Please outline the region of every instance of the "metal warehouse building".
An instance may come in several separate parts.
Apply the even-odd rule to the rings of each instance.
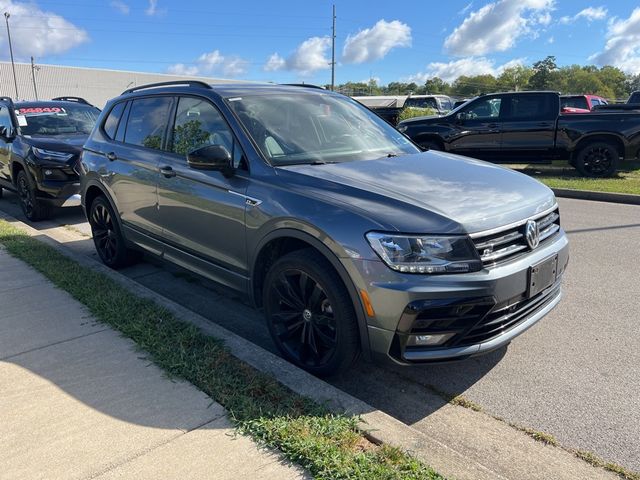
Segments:
[[[188,78],[213,83],[236,83],[240,81],[204,77],[186,76],[100,69],[49,65],[38,65],[33,71],[30,63],[15,63],[18,93],[17,98],[21,100],[31,100],[36,99],[36,89],[38,99],[43,100],[61,96],[74,96],[81,97],[102,109],[107,100],[119,95],[125,90],[134,86],[150,83],[184,79]],[[0,96],[7,96],[16,99],[14,80],[11,62],[0,62]]]

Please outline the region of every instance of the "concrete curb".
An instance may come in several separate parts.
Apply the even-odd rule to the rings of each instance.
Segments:
[[[606,202],[635,205],[640,205],[640,195],[605,192],[590,191],[556,188],[552,188],[554,194],[558,197],[586,200]]]

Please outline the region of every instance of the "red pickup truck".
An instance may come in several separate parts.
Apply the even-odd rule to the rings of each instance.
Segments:
[[[608,104],[607,100],[599,96],[593,95],[563,95],[560,97],[561,105],[561,113],[588,113],[593,110],[595,106],[604,105]]]

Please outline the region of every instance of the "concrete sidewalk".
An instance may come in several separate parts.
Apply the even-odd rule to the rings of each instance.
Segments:
[[[277,455],[259,448],[246,437],[236,436],[223,408],[189,383],[169,379],[137,351],[134,344],[109,328],[96,322],[81,304],[51,284],[41,275],[0,248],[0,453],[0,475],[1,479],[101,479],[124,478],[147,479],[219,479],[234,478],[271,479],[308,478],[301,469],[288,465]]]

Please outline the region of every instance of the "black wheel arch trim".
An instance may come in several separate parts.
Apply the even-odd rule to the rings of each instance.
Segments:
[[[259,255],[263,248],[270,242],[279,238],[294,238],[305,242],[309,244],[319,252],[333,267],[343,282],[346,287],[354,307],[358,324],[358,328],[362,353],[367,359],[372,359],[369,339],[367,319],[364,307],[358,291],[346,269],[335,253],[325,244],[313,236],[303,231],[290,228],[281,228],[271,232],[263,237],[256,246],[254,254],[250,260],[250,280],[251,278],[249,295],[251,300],[254,305],[258,304],[255,297],[256,290],[255,279],[255,270]]]
[[[96,187],[108,201],[112,209],[116,214],[116,220],[122,232],[123,230],[123,224],[120,217],[118,208],[109,192],[104,187],[101,182],[94,180],[89,180],[86,184],[82,190],[81,195],[81,201],[83,209],[85,213],[85,217],[89,220],[89,212],[85,203],[86,193],[90,188]]]

